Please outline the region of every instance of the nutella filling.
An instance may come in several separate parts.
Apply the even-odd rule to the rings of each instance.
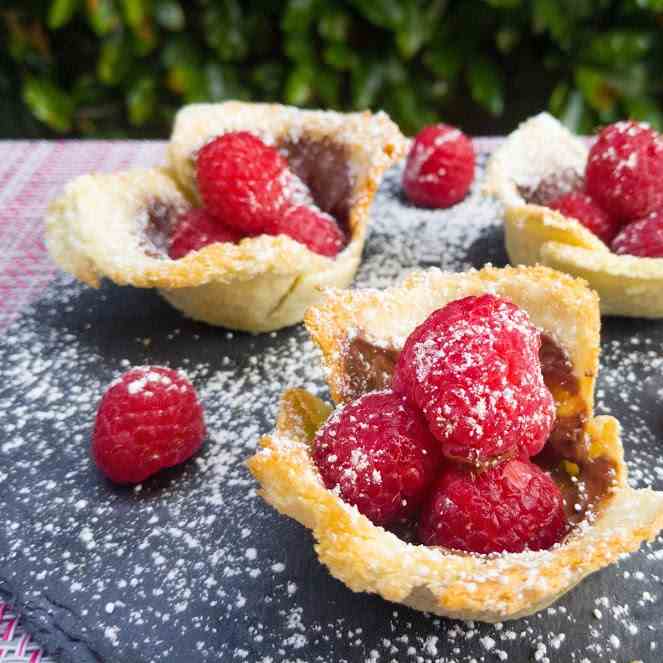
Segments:
[[[147,255],[156,258],[168,256],[169,240],[174,230],[178,216],[184,211],[172,203],[164,202],[156,197],[148,202],[146,208],[147,220],[143,230],[143,247]]]
[[[278,143],[278,148],[287,159],[290,168],[309,188],[316,204],[320,209],[334,217],[341,227],[347,231],[351,204],[352,180],[348,165],[349,157],[346,147],[330,139],[314,139],[303,136],[296,140],[285,139]]]
[[[550,473],[562,492],[567,518],[570,523],[575,524],[592,515],[592,510],[612,486],[615,476],[615,466],[611,459],[601,456],[594,458],[590,452],[591,441],[584,431],[587,418],[586,405],[580,397],[580,386],[569,357],[550,335],[543,333],[540,356],[544,381],[555,398],[558,412],[552,432],[542,452],[531,460]],[[346,378],[343,388],[343,400],[350,401],[369,391],[390,388],[393,373],[400,351],[392,347],[379,347],[359,335],[349,342],[343,355],[343,372]]]
[[[518,186],[518,191],[527,203],[539,205],[543,206],[547,206],[561,196],[576,190],[582,189],[584,184],[584,177],[576,171],[572,169],[568,169],[545,176],[536,186]]]

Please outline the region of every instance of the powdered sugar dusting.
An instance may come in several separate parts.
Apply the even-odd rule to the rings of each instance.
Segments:
[[[443,620],[392,605],[376,597],[351,593],[315,560],[310,533],[265,505],[243,463],[273,422],[279,395],[286,386],[298,386],[326,395],[318,354],[301,327],[255,338],[217,330],[183,320],[153,293],[110,288],[97,292],[65,280],[3,338],[0,348],[2,365],[0,466],[3,478],[0,487],[0,593],[19,591],[21,600],[35,608],[25,616],[49,625],[48,610],[58,614],[60,629],[76,635],[80,651],[92,651],[105,660],[170,661],[243,660],[263,663],[357,661],[442,663],[646,661],[652,663],[660,658],[663,547],[660,540],[618,565],[584,581],[580,588],[537,616],[500,625]],[[128,365],[149,363],[182,368],[196,385],[205,408],[209,437],[202,452],[191,462],[133,490],[112,487],[95,472],[87,451],[96,406],[104,387]],[[382,288],[418,266],[434,265],[453,270],[504,260],[497,204],[474,196],[446,212],[425,211],[402,203],[399,194],[399,171],[388,174],[372,211],[374,223],[358,278],[359,285]],[[620,413],[633,486],[663,487],[658,421],[653,413],[663,394],[661,335],[657,323],[607,321],[597,404],[598,413]]]

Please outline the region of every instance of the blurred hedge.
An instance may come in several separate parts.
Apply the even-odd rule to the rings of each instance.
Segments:
[[[285,2],[245,0],[4,0],[0,7],[0,135],[82,135],[87,136],[166,135],[175,110],[183,103],[232,98],[284,101],[295,105],[337,108],[385,108],[408,133],[433,120],[447,119],[475,132],[502,131],[532,112],[548,107],[571,127],[583,131],[625,115],[647,120],[660,127],[663,123],[663,0],[339,0],[289,0]]]

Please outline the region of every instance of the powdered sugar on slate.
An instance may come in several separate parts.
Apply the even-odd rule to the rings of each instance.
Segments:
[[[537,616],[501,625],[452,622],[395,607],[375,597],[351,594],[316,562],[309,533],[264,505],[243,463],[273,422],[279,394],[286,386],[300,386],[326,396],[318,355],[301,327],[255,338],[220,331],[185,321],[152,294],[109,287],[99,293],[64,280],[0,342],[3,379],[0,389],[0,510],[0,591],[19,594],[28,618],[55,631],[47,611],[57,616],[59,630],[78,637],[76,661],[93,651],[108,661],[241,660],[274,663],[293,661],[405,661],[455,663],[503,661],[657,661],[660,655],[663,546],[659,542],[583,583],[580,589]],[[163,363],[183,370],[193,380],[205,408],[209,437],[202,452],[190,463],[134,489],[114,488],[97,474],[88,456],[89,435],[102,389],[128,364]],[[374,221],[357,284],[383,288],[411,269],[430,264],[457,271],[488,262],[505,262],[496,204],[474,196],[448,211],[426,211],[404,204],[400,197],[400,171],[388,173],[372,211]],[[620,416],[633,485],[663,487],[663,464],[659,445],[660,421],[654,413],[663,395],[661,324],[607,321],[596,411]]]

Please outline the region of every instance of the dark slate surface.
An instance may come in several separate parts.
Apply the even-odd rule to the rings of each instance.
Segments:
[[[301,326],[256,338],[185,321],[153,292],[108,286],[97,292],[62,278],[0,339],[0,427],[0,596],[19,606],[25,623],[57,660],[77,662],[207,661],[433,661],[467,663],[474,661],[660,661],[663,644],[661,542],[586,580],[553,608],[531,618],[494,626],[441,620],[347,590],[317,562],[308,531],[274,512],[255,495],[255,486],[242,462],[254,451],[258,434],[271,428],[279,393],[286,386],[304,386],[326,394],[317,357]],[[134,489],[114,487],[98,474],[88,457],[89,436],[96,405],[104,386],[129,364],[165,364],[184,369],[192,377],[204,402],[210,436],[199,457]],[[497,207],[474,196],[448,212],[425,212],[404,204],[398,193],[398,172],[388,176],[374,207],[375,222],[357,283],[384,287],[416,265],[440,265],[453,271],[489,262],[505,264]],[[663,325],[657,322],[605,320],[602,367],[597,400],[599,412],[615,414],[622,420],[634,485],[663,488],[661,350]]]

